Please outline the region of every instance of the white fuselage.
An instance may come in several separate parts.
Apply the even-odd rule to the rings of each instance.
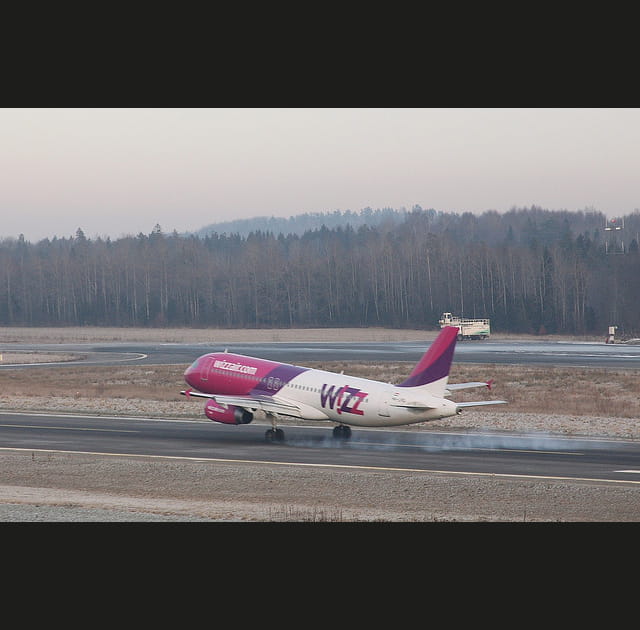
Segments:
[[[457,404],[445,398],[431,395],[422,387],[400,387],[377,381],[319,370],[311,369],[297,376],[284,386],[273,398],[285,401],[297,402],[317,410],[329,420],[353,426],[388,426],[409,424],[451,416],[457,414]],[[321,419],[314,413],[315,417],[309,419]]]

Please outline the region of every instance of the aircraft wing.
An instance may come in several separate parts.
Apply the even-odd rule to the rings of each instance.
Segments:
[[[206,394],[189,390],[179,392],[187,397],[192,396],[214,399],[218,403],[225,405],[233,405],[251,411],[259,409],[265,412],[285,415],[303,419],[314,419],[321,420],[328,419],[328,416],[322,412],[305,404],[287,400],[279,397],[258,395],[253,396],[233,395],[220,395]]]

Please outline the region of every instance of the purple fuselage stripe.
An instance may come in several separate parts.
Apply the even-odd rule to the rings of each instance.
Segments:
[[[309,368],[305,368],[287,364],[281,364],[266,374],[255,386],[252,390],[250,394],[272,395],[276,394],[287,384],[297,376],[302,373],[308,371]]]

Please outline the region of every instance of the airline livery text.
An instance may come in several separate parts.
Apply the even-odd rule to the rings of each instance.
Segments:
[[[357,388],[351,387],[346,385],[337,389],[335,385],[323,384],[320,392],[321,404],[323,408],[328,404],[329,408],[336,410],[338,414],[347,413],[358,415],[363,415],[364,411],[359,408],[360,403],[365,399],[368,394]]]
[[[257,367],[253,367],[244,365],[238,363],[234,363],[220,360],[216,360],[214,363],[214,367],[216,368],[238,372],[253,375],[257,373]]]

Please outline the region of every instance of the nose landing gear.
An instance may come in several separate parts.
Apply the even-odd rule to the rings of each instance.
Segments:
[[[273,427],[265,432],[265,440],[271,443],[276,442],[280,443],[284,441],[284,431],[276,426],[277,419],[276,415],[271,413],[267,413],[267,415],[270,419]]]

